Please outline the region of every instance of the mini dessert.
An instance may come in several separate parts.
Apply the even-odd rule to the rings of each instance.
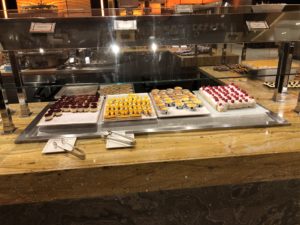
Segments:
[[[168,108],[166,107],[162,107],[159,109],[162,114],[167,114],[168,112]]]
[[[54,115],[52,111],[48,111],[44,116],[45,117],[45,121],[49,121],[53,119]]]
[[[175,103],[176,108],[179,109],[183,109],[184,108],[184,104],[182,102],[179,102]]]
[[[77,112],[84,112],[84,109],[82,104],[79,104],[77,107]]]
[[[61,109],[54,109],[53,111],[55,116],[58,117],[62,116],[62,112]]]
[[[76,105],[72,105],[70,108],[70,110],[72,113],[76,113],[77,111],[77,106]]]
[[[256,102],[253,97],[250,97],[246,92],[235,85],[234,84],[230,84],[230,85],[221,86],[205,87],[200,87],[199,92],[203,98],[205,98],[217,111],[222,112],[233,109],[252,108],[256,107]]]
[[[66,104],[62,106],[62,111],[65,112],[70,112],[70,108],[68,104]]]
[[[186,105],[188,109],[192,110],[193,111],[197,110],[196,109],[196,105],[192,103],[190,103]]]
[[[158,94],[159,93],[159,89],[154,89],[150,92],[153,94]]]
[[[97,106],[93,105],[90,106],[90,111],[93,112],[97,112],[98,108]]]
[[[90,107],[89,104],[85,104],[84,106],[83,104],[83,111],[85,112],[89,112],[90,111]]]
[[[195,99],[191,101],[198,107],[201,107],[202,105],[202,104],[201,100],[197,99]]]

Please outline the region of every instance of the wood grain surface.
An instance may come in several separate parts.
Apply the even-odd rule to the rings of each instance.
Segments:
[[[297,96],[297,91],[290,91],[285,103],[274,103],[271,99],[273,91],[263,86],[261,81],[235,78],[226,80],[226,82],[234,82],[253,95],[262,105],[279,114],[291,122],[291,126],[282,127],[215,131],[154,134],[137,136],[137,144],[134,149],[112,150],[106,150],[104,141],[100,139],[79,140],[77,145],[85,150],[87,157],[85,161],[79,160],[70,155],[63,154],[49,155],[42,155],[41,151],[45,143],[22,144],[17,146],[13,141],[45,105],[45,103],[35,103],[29,105],[34,114],[28,118],[19,118],[19,109],[17,105],[11,106],[18,111],[13,117],[15,124],[18,128],[16,134],[0,136],[0,204],[11,204],[50,201],[60,199],[70,199],[116,195],[139,192],[144,192],[229,184],[237,184],[262,181],[293,179],[300,178],[300,117],[292,111],[296,104]],[[212,68],[201,68],[208,70]]]

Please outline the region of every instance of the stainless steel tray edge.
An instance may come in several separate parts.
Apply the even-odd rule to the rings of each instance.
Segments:
[[[255,123],[255,122],[248,124],[247,123],[241,124],[226,123],[214,124],[205,124],[201,125],[192,123],[192,120],[198,117],[186,118],[191,120],[191,124],[184,125],[179,123],[181,122],[173,118],[167,119],[157,119],[156,123],[140,124],[140,126],[127,126],[123,123],[124,124],[118,126],[114,126],[114,131],[119,129],[138,134],[160,133],[173,132],[181,132],[201,130],[202,131],[220,130],[235,129],[258,128],[272,127],[279,126],[286,126],[291,124],[288,121],[284,119],[277,114],[269,110],[265,115],[272,120],[265,123]],[[57,135],[51,134],[43,136],[38,136],[38,129],[36,125],[44,114],[49,106],[47,106],[42,110],[23,132],[19,135],[15,141],[16,144],[35,142],[39,142],[46,141],[51,138],[64,137],[74,137],[87,139],[88,138],[100,138],[103,131],[111,129],[110,127],[104,127],[103,124],[99,124],[96,132],[91,132],[63,134]],[[160,127],[157,125],[161,124],[164,125],[164,123],[168,124],[171,120],[174,122],[178,122],[177,127],[175,123],[173,126],[164,126]]]

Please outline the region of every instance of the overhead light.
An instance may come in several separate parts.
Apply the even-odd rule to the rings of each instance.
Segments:
[[[296,26],[300,26],[300,22],[298,22],[297,21]]]
[[[39,52],[40,54],[44,54],[45,52],[46,51],[42,48],[39,48]]]
[[[284,35],[288,33],[287,32],[283,32],[280,34]]]
[[[120,51],[120,47],[116,44],[112,44],[111,47],[112,52],[117,55]]]
[[[154,52],[156,52],[158,48],[157,44],[156,43],[152,43],[151,46],[151,50]]]

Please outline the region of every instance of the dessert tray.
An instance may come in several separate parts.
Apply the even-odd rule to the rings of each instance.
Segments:
[[[76,105],[75,107],[70,107],[70,109],[66,112],[63,105],[59,105],[60,101],[58,101],[50,106],[48,110],[37,124],[37,127],[49,127],[58,126],[81,125],[90,125],[94,124],[95,125],[98,123],[100,114],[104,99],[102,96],[98,98],[97,102],[89,103],[91,104],[89,108],[84,109],[84,106],[80,106]],[[62,115],[57,116],[56,117],[56,112],[60,112],[58,113]],[[54,111],[52,116],[51,117],[51,112]]]
[[[104,109],[102,115],[102,121],[105,122],[131,121],[148,120],[158,119],[157,118],[154,108],[148,93],[140,93],[136,94],[128,94],[110,95],[106,96],[106,99],[104,103]]]
[[[204,86],[199,89],[199,92],[202,98],[204,98],[208,103],[209,101],[210,105],[220,112],[225,112],[229,110],[237,109],[250,108],[255,108],[256,106],[256,102],[254,98],[250,96],[247,92],[241,89],[237,86],[232,83],[233,84],[221,86],[208,86],[206,87]]]
[[[99,85],[90,84],[78,85],[74,86],[74,84],[69,84],[71,85],[66,84],[68,85],[63,86],[60,90],[54,97],[56,99],[58,99],[62,97],[63,96],[67,96],[84,95],[94,95],[96,94],[98,89],[99,89]]]
[[[181,87],[176,87],[173,89],[171,88],[164,90],[153,89],[150,94],[152,100],[157,114],[159,118],[183,117],[194,116],[205,116],[210,114],[210,113],[200,100],[193,93],[186,89],[182,89]]]
[[[209,110],[213,116],[241,116],[250,115],[265,114],[268,110],[258,105],[253,97],[249,96],[247,92],[241,89],[234,84],[230,84],[230,85],[206,87],[202,87],[197,91],[195,92],[198,96],[200,100],[202,100],[204,104]]]
[[[240,64],[250,69],[251,70],[256,70],[273,69],[277,69],[278,65],[278,59],[268,59],[264,60],[254,60],[244,61]],[[292,68],[299,68],[300,66],[298,63],[293,62],[292,64]]]
[[[114,84],[100,85],[100,89],[99,92],[101,96],[113,95],[120,94],[124,94],[135,93],[133,85],[130,83],[128,84]]]
[[[244,66],[240,64],[230,64],[226,65],[221,65],[213,67],[214,70],[220,72],[228,71],[232,71],[240,74],[247,74],[249,72],[248,68],[247,68]]]

